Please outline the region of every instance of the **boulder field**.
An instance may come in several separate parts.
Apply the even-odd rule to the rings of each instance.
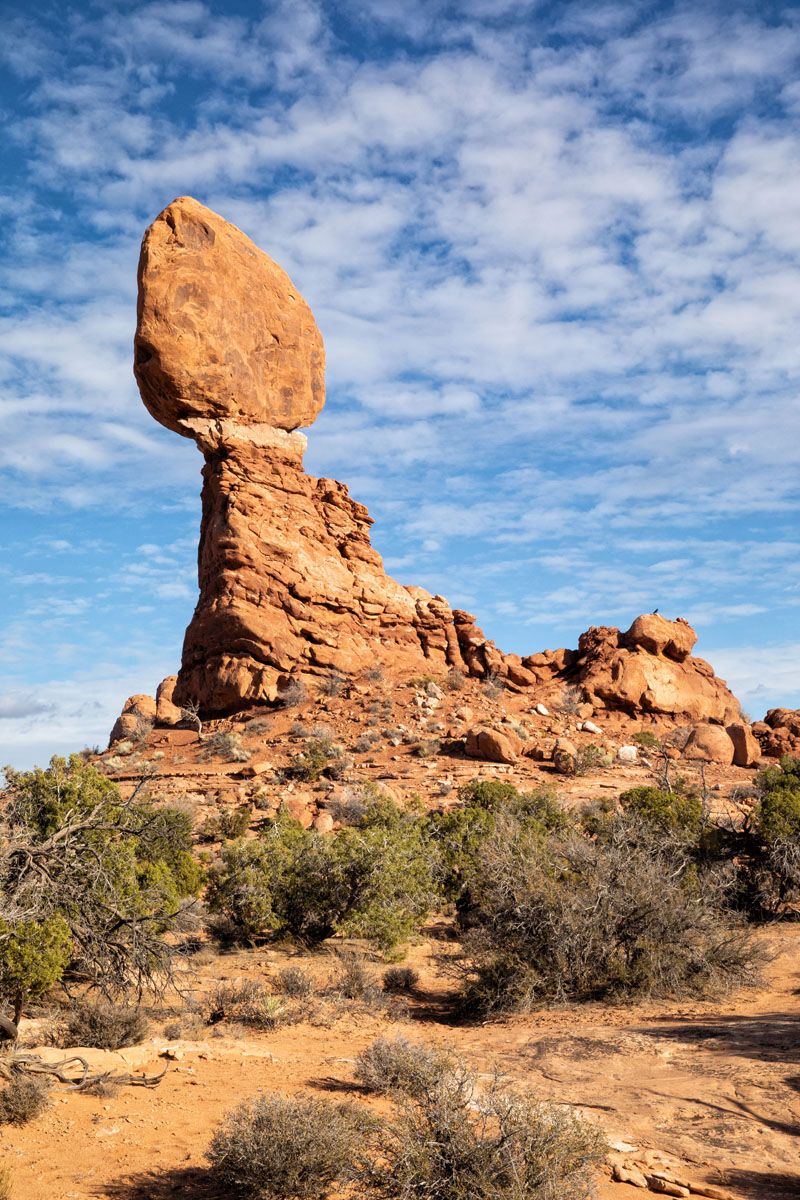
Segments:
[[[204,457],[201,524],[198,556],[199,600],[186,633],[180,671],[159,685],[157,698],[131,697],[115,727],[113,741],[126,736],[141,718],[162,726],[176,726],[187,707],[209,720],[280,701],[299,680],[382,669],[396,678],[454,673],[494,683],[546,706],[570,697],[590,715],[610,713],[693,727],[688,749],[698,758],[747,766],[798,736],[792,725],[766,722],[756,741],[733,695],[707,662],[691,655],[697,636],[684,619],[668,620],[656,613],[638,616],[627,631],[598,626],[583,633],[575,650],[562,649],[523,656],[503,653],[483,635],[474,617],[421,588],[403,585],[389,576],[370,540],[371,517],[339,481],[309,477],[302,468],[306,437],[298,429],[313,422],[324,405],[324,346],[311,310],[286,273],[237,228],[189,196],[167,206],[146,231],[141,249],[134,371],[145,407],[162,425],[195,441]],[[466,750],[470,755],[497,754],[501,762],[520,752],[517,745],[502,744],[478,723]]]

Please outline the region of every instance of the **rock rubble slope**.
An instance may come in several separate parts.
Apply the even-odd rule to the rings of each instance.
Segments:
[[[335,672],[349,676],[379,664],[399,676],[425,670],[495,678],[513,691],[528,691],[542,702],[571,690],[594,708],[728,726],[738,720],[738,702],[708,664],[690,654],[697,636],[685,621],[668,621],[654,613],[639,617],[627,632],[605,627],[587,630],[575,650],[555,650],[524,657],[503,654],[482,634],[473,617],[421,588],[402,585],[387,575],[369,536],[372,518],[339,481],[311,478],[302,468],[306,439],[297,428],[311,424],[324,405],[324,347],[311,310],[285,272],[234,226],[190,197],[172,202],[146,231],[141,249],[135,371],[144,404],[159,422],[196,442],[204,457],[198,603],[185,637],[181,668],[173,688],[159,694],[159,714],[169,712],[168,724],[182,705],[195,704],[204,715],[215,718],[278,699],[295,677]]]

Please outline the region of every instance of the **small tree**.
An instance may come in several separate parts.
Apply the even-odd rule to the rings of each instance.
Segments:
[[[14,1022],[18,1024],[27,1002],[44,994],[60,980],[72,954],[72,939],[69,926],[60,914],[39,921],[25,920],[14,923],[0,920],[0,997],[13,1004]]]
[[[135,796],[123,802],[116,785],[77,755],[67,760],[54,756],[48,768],[22,773],[9,768],[0,819],[0,902],[12,926],[27,920],[39,926],[59,917],[67,924],[71,937],[70,971],[109,996],[129,990],[161,989],[169,979],[173,948],[167,934],[181,910],[181,897],[196,891],[201,879],[190,854],[191,834],[188,820],[174,811],[143,804]]]
[[[195,728],[198,734],[198,738],[202,740],[203,726],[198,703],[195,701],[189,701],[180,709],[181,719]]]

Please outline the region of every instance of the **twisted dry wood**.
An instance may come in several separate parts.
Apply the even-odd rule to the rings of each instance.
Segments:
[[[166,1073],[167,1067],[159,1074],[150,1076],[130,1074],[120,1074],[110,1071],[91,1074],[88,1062],[81,1056],[71,1056],[55,1062],[49,1062],[34,1054],[15,1054],[0,1063],[0,1076],[6,1079],[12,1078],[14,1074],[31,1074],[51,1076],[70,1090],[82,1091],[89,1087],[102,1083],[112,1084],[118,1086],[140,1086],[150,1088],[157,1087]]]

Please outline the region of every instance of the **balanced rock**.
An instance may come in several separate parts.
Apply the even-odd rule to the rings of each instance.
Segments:
[[[193,421],[231,420],[238,425],[264,425],[288,431],[312,423],[324,405],[324,352],[322,338],[310,309],[286,273],[237,228],[190,197],[180,197],[163,210],[145,233],[140,257],[138,317],[134,351],[135,374],[144,403],[155,418],[174,431],[194,437]]]

